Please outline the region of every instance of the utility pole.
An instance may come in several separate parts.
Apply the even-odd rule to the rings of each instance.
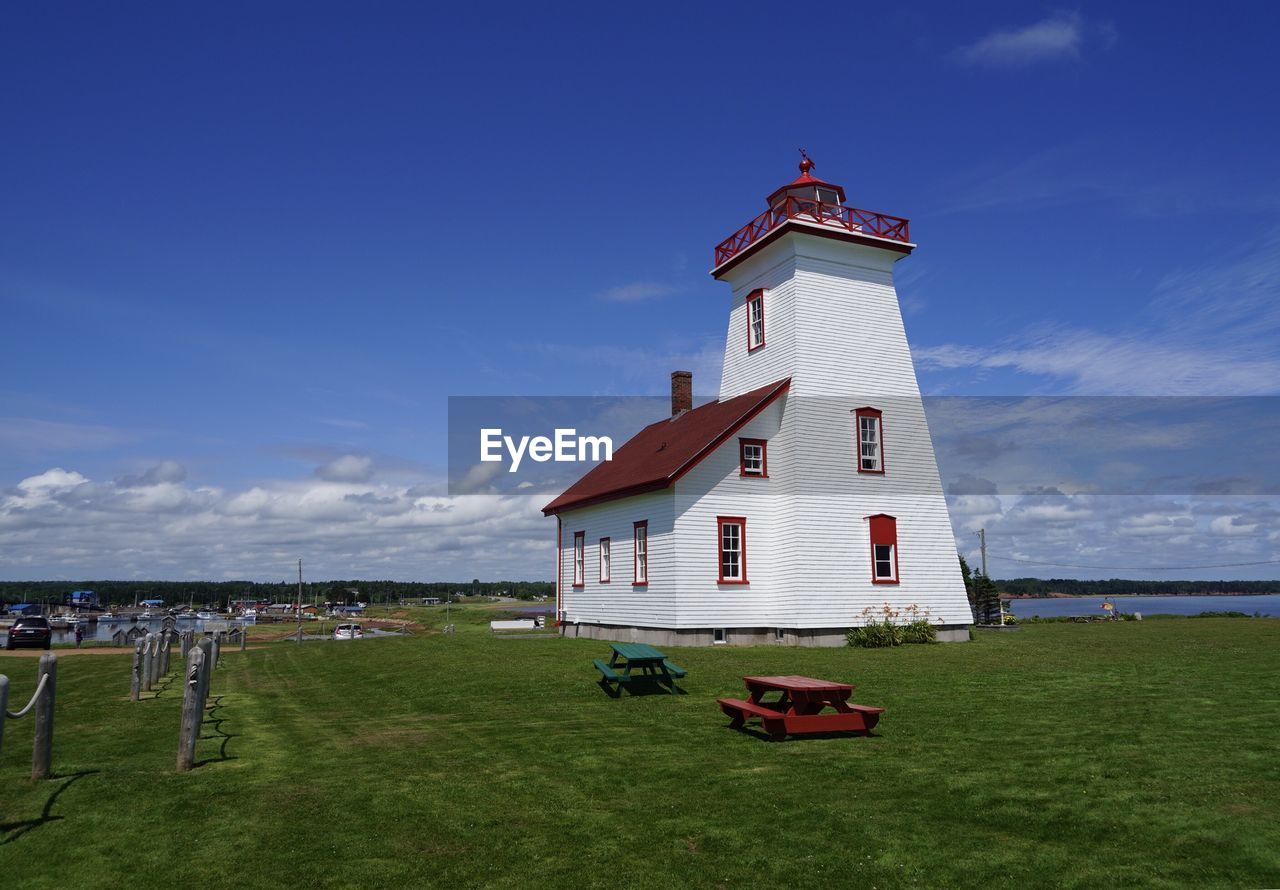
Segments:
[[[987,555],[985,533],[985,528],[981,528],[977,533],[980,539],[980,544],[983,581],[984,585],[990,584],[987,566]],[[1000,622],[1001,627],[1005,625],[1005,613],[1003,604],[997,600],[999,608]]]
[[[302,588],[302,558],[298,559],[298,590],[296,606],[297,626],[297,641],[300,645],[302,638],[302,620],[301,616]]]

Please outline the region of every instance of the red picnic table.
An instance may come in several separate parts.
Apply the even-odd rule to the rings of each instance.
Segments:
[[[802,676],[789,676],[743,677],[749,693],[749,700],[726,698],[717,700],[721,710],[731,718],[730,728],[741,729],[748,719],[757,718],[772,739],[778,740],[789,734],[795,735],[844,731],[871,732],[885,709],[848,703],[855,686]],[[780,692],[778,699],[767,701],[765,697]],[[834,713],[823,713],[828,708],[834,709]]]

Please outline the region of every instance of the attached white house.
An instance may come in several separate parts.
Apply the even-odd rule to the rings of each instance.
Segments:
[[[944,641],[967,639],[971,617],[937,466],[893,281],[894,266],[912,252],[907,220],[847,207],[842,188],[811,176],[812,162],[805,158],[798,178],[769,195],[765,211],[716,247],[712,276],[733,288],[719,399],[693,408],[691,373],[672,374],[672,415],[647,426],[543,509],[557,518],[559,559],[557,612],[563,634],[684,646],[720,642],[842,646],[848,629],[883,617],[884,609],[928,615]]]

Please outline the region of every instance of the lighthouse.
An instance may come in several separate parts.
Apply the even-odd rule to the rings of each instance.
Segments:
[[[730,286],[729,313],[719,399],[693,409],[687,373],[672,374],[672,415],[649,425],[543,509],[558,518],[560,558],[558,611],[565,634],[671,644],[842,645],[848,629],[891,616],[900,621],[923,616],[937,627],[939,640],[966,640],[971,617],[936,461],[894,285],[894,268],[914,250],[907,219],[849,206],[842,186],[815,176],[815,164],[805,156],[798,177],[768,194],[764,210],[715,247],[711,275]]]

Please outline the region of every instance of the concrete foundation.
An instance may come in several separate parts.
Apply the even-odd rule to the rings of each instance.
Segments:
[[[584,623],[565,623],[560,626],[561,636],[620,642],[644,643],[656,646],[683,647],[718,645],[767,645],[813,647],[838,647],[847,645],[846,635],[849,628],[823,628],[801,629],[777,628],[724,628],[720,639],[715,629],[706,628],[688,629],[655,628]],[[945,625],[937,627],[938,642],[967,642],[969,638],[969,625]]]

